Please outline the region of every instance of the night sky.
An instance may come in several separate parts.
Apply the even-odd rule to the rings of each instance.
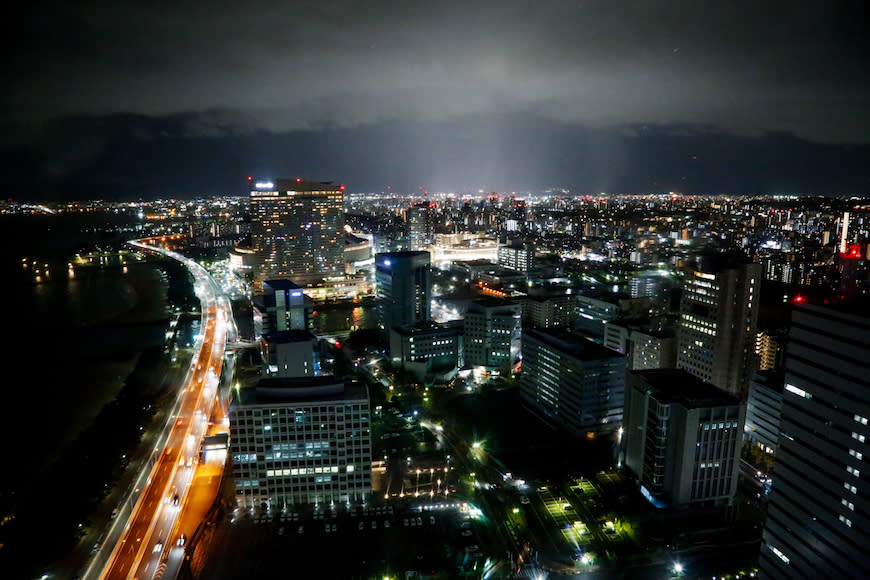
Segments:
[[[20,199],[181,196],[245,193],[248,174],[263,178],[299,176],[345,183],[350,191],[419,191],[521,191],[563,186],[576,192],[804,193],[861,194],[870,190],[870,63],[862,2],[740,1],[445,1],[179,2],[105,1],[22,3],[3,20],[4,78],[0,99],[0,188],[4,197]]]

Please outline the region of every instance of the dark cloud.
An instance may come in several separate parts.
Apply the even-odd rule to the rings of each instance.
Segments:
[[[323,123],[349,126],[389,119],[426,119],[464,114],[527,110],[566,121],[600,125],[640,123],[714,123],[741,133],[783,129],[820,142],[867,141],[867,42],[859,24],[860,4],[807,2],[649,2],[508,2],[487,0],[475,2],[253,2],[162,3],[142,2],[34,3],[32,18],[6,22],[20,41],[9,48],[12,79],[5,96],[7,114],[37,117],[66,114],[132,112],[152,115],[212,111],[228,117],[218,122],[239,129],[293,130]]]
[[[674,137],[679,132],[765,141],[770,133],[791,133],[797,140],[833,145],[869,142],[868,55],[862,4],[856,2],[748,1],[719,2],[657,1],[408,1],[227,2],[84,1],[80,2],[39,1],[21,7],[18,17],[4,20],[5,82],[0,98],[1,145],[28,152],[46,181],[59,182],[99,158],[122,134],[139,148],[184,138],[204,148],[205,138],[252,145],[252,137],[327,134],[383,136],[361,152],[364,162],[383,162],[394,141],[407,138],[383,133],[383,127],[400,127],[411,135],[421,163],[405,170],[427,173],[425,143],[443,142],[424,133],[440,126],[474,127],[491,132],[468,139],[498,143],[490,152],[493,166],[508,166],[497,152],[512,151],[504,136],[518,134],[510,124],[521,118],[544,124],[535,133],[521,132],[533,157],[539,149],[560,158],[571,153],[553,149],[568,129],[621,138],[620,151],[631,150],[631,138],[643,139],[643,127],[664,128]],[[446,161],[432,172],[442,174],[450,170]],[[540,158],[536,167],[557,167]],[[540,177],[560,181],[563,173]],[[511,120],[502,127],[492,119]]]

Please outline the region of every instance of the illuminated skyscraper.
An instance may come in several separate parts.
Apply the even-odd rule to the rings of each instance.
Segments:
[[[432,233],[432,214],[434,205],[427,201],[413,204],[407,211],[407,223],[409,250],[414,251],[420,251],[425,249],[429,244],[429,239]]]
[[[761,265],[754,263],[736,263],[723,256],[701,256],[697,267],[686,273],[680,305],[679,340],[677,358],[677,366],[733,395],[744,396],[748,390],[749,379],[756,368],[754,352],[759,308],[759,293],[761,278]]]
[[[376,254],[375,260],[376,274],[376,294],[382,324],[388,331],[393,327],[430,320],[431,287],[430,252],[420,251],[403,251]]]
[[[866,578],[870,565],[870,520],[870,484],[867,477],[870,470],[864,465],[870,454],[870,321],[867,308],[813,305],[802,303],[794,306],[786,347],[784,387],[775,464],[759,565],[762,579],[821,579]]]
[[[343,204],[344,186],[325,182],[313,182],[281,179],[274,182],[256,182],[250,194],[252,221],[252,246],[263,262],[259,280],[274,278],[288,278],[303,286],[329,277],[342,276],[345,272],[344,249],[344,215]]]

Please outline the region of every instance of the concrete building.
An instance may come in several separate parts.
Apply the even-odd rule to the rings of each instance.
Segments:
[[[626,366],[630,370],[636,370],[666,368],[673,368],[676,364],[677,340],[673,330],[667,329],[655,330],[647,328],[643,325],[634,324],[624,321],[613,321],[604,323],[604,332],[603,345],[626,356],[627,360]]]
[[[470,367],[484,367],[488,370],[509,373],[512,367],[519,357],[521,336],[521,318],[522,308],[520,304],[497,298],[486,297],[474,300],[470,303],[464,317],[464,349],[463,353],[464,365]]]
[[[432,276],[430,265],[430,253],[423,251],[400,251],[402,252],[378,253],[375,258],[376,296],[382,325],[388,330],[393,327],[430,320]]]
[[[317,339],[311,332],[304,330],[286,330],[272,332],[264,335],[260,343],[264,361],[266,362],[269,374],[276,377],[298,377],[319,375],[319,361],[315,355],[315,346]]]
[[[522,323],[524,328],[570,328],[571,321],[574,314],[576,297],[570,294],[551,296],[528,296],[523,298],[522,302],[523,306]]]
[[[409,207],[406,213],[406,222],[408,246],[408,251],[422,251],[430,245],[433,229],[433,220],[434,204],[427,201],[423,201],[414,204]]]
[[[771,370],[760,370],[753,375],[750,385],[747,402],[747,411],[744,429],[745,438],[766,453],[775,454],[778,440],[781,420],[783,396],[783,377],[781,373]]]
[[[769,579],[865,578],[870,567],[870,482],[865,464],[870,455],[870,320],[868,304],[816,305],[805,303],[794,304],[785,355],[782,417],[759,565],[761,578]]]
[[[620,305],[616,302],[579,294],[576,298],[576,308],[573,318],[573,328],[577,332],[595,339],[603,340],[604,332],[604,323],[620,318]]]
[[[760,301],[761,265],[754,263],[743,263],[724,255],[699,256],[697,265],[686,273],[680,305],[680,321],[677,366],[730,393],[744,398],[748,390],[749,379],[757,367],[754,350]]]
[[[262,294],[254,295],[254,305],[261,315],[262,321],[262,333],[266,334],[271,332],[291,330],[304,330],[309,328],[311,324],[311,314],[313,310],[313,301],[305,295],[302,288],[290,280],[279,279],[277,280],[267,280],[262,283]]]
[[[699,505],[718,505],[730,502],[736,494],[739,474],[739,463],[746,406],[739,399],[680,369],[629,371],[626,389],[624,444],[626,466],[637,475],[642,494],[657,507]]]
[[[527,408],[547,422],[558,425],[578,436],[583,436],[615,432],[621,427],[624,401],[625,371],[625,357],[579,336],[560,330],[543,330],[531,329],[522,332],[522,374],[520,380],[520,400]]]
[[[344,248],[344,210],[343,206],[344,186],[326,182],[312,182],[299,179],[281,179],[274,181],[254,183],[250,193],[252,249],[262,258],[262,270],[257,277],[260,281],[271,278],[288,278],[303,286],[331,277],[342,277],[345,273]]]
[[[237,505],[246,509],[269,507],[275,509],[297,504],[338,504],[365,502],[372,492],[371,469],[370,403],[366,386],[360,383],[346,383],[332,376],[298,378],[263,378],[255,386],[242,388],[229,406],[230,446]]]
[[[526,273],[535,268],[535,248],[533,244],[529,243],[525,243],[518,239],[516,239],[498,247],[497,256],[498,265],[502,267],[521,272]]]
[[[436,323],[432,321],[424,321],[416,323],[392,327],[390,331],[390,353],[393,363],[414,374],[418,382],[430,384],[447,382],[453,378],[462,364],[462,345],[463,325],[462,321],[453,321],[445,323]]]

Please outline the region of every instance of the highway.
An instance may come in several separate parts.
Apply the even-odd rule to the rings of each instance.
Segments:
[[[224,417],[217,394],[222,370],[227,339],[235,340],[235,330],[229,303],[206,270],[195,262],[160,246],[160,238],[130,242],[134,247],[160,253],[183,263],[194,276],[196,294],[200,300],[202,312],[202,333],[190,367],[149,462],[144,466],[132,499],[135,503],[128,518],[118,518],[113,527],[124,527],[110,554],[98,553],[84,577],[117,580],[162,577],[167,567],[177,571],[184,550],[183,545],[190,532],[185,532],[199,522],[183,522],[180,516],[185,510],[191,485],[198,467],[200,446],[214,412]],[[211,478],[219,483],[220,477]]]

